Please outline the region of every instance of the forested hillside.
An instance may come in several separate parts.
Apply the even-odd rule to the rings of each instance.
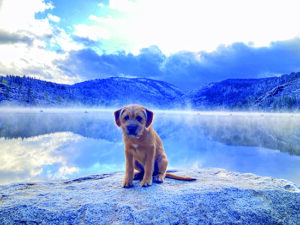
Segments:
[[[0,76],[0,104],[4,105],[62,107],[77,106],[118,107],[128,104],[140,104],[158,108],[169,109],[169,108],[184,109],[188,107],[199,110],[240,110],[287,111],[299,111],[300,107],[300,73],[290,73],[292,74],[260,79],[230,79],[210,84],[198,90],[194,90],[186,93],[173,85],[166,82],[151,79],[114,77],[103,79],[90,80],[72,85],[60,84],[40,80],[24,76]]]

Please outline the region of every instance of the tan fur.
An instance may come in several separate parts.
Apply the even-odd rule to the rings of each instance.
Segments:
[[[159,136],[152,127],[153,114],[154,113],[142,106],[136,105],[128,105],[123,108],[118,110],[114,113],[117,126],[121,127],[123,132],[123,138],[125,145],[125,152],[126,168],[124,180],[122,186],[126,188],[132,186],[133,179],[142,179],[141,184],[144,187],[152,185],[152,180],[158,183],[162,183],[166,177],[174,179],[192,181],[194,178],[178,176],[170,173],[166,173],[168,162],[166,154],[165,154],[162,142]],[[137,173],[134,173],[134,169],[136,169]]]

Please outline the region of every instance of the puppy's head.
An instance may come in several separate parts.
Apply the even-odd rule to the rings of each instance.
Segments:
[[[153,112],[149,110],[142,106],[136,105],[130,105],[122,108],[114,112],[115,119],[116,125],[122,128],[123,132],[127,137],[132,138],[139,138],[142,134],[145,128],[147,128],[151,125],[153,118]]]

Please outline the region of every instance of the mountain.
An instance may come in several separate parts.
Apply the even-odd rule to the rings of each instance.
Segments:
[[[209,84],[186,94],[178,88],[173,85],[166,82],[156,80],[141,78],[135,78],[113,77],[105,79],[99,79],[82,82],[71,85],[59,84],[26,77],[10,76],[0,76],[0,104],[7,104],[35,106],[106,106],[119,107],[124,105],[133,103],[145,105],[149,107],[154,107],[166,109],[173,108],[184,108],[188,105],[197,110],[250,110],[281,111],[300,110],[300,72],[276,77],[257,79],[230,79]]]
[[[184,96],[184,98],[190,102],[194,109],[221,109],[254,110],[260,109],[268,111],[287,110],[300,110],[300,72],[298,73],[292,73],[288,75],[283,75],[279,77],[274,77],[258,79],[230,79],[219,82],[209,84],[209,85]]]
[[[89,106],[120,106],[131,103],[142,104],[149,106],[156,106],[164,108],[172,106],[181,105],[181,98],[184,94],[178,88],[165,82],[149,79],[128,78],[114,77],[103,79],[92,80],[72,85],[58,84],[27,77],[9,76],[4,77],[0,75],[0,102],[3,104],[50,106],[76,106],[80,105]]]
[[[106,79],[100,79],[78,83],[72,86],[74,93],[78,98],[81,102],[85,102],[87,97],[88,102],[92,104],[101,105],[105,104],[108,105],[124,105],[132,103],[152,105],[153,106],[168,106],[176,104],[180,104],[179,98],[184,94],[176,87],[172,85],[165,82],[149,79],[129,78],[114,77]]]

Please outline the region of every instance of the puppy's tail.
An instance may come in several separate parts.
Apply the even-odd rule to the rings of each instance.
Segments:
[[[195,181],[196,179],[197,178],[187,177],[179,176],[172,173],[167,172],[165,177],[178,180],[191,181]]]

